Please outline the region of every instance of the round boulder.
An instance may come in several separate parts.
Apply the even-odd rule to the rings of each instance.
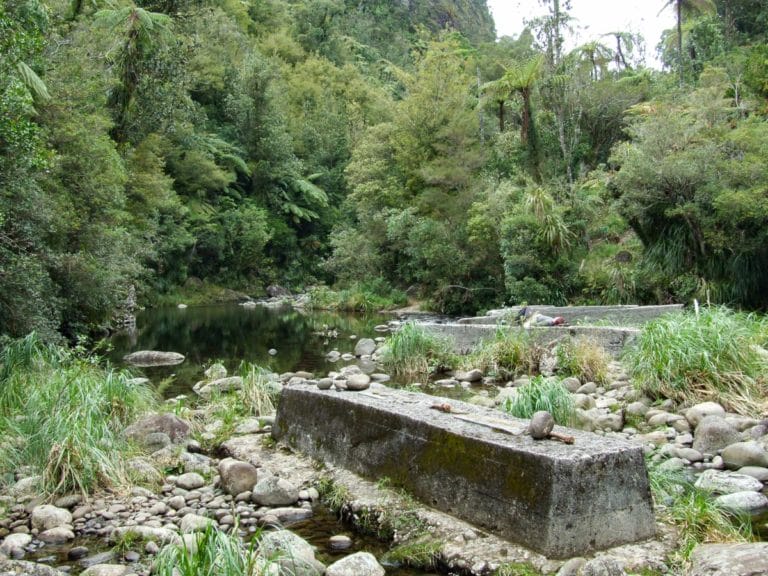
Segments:
[[[746,442],[738,442],[728,445],[722,452],[723,461],[728,468],[734,469],[738,469],[745,466],[751,466],[768,467],[768,454],[763,446],[758,441],[750,441]]]
[[[377,561],[373,555],[367,552],[357,552],[329,565],[326,570],[326,576],[385,576],[385,570]]]
[[[356,357],[372,355],[376,349],[376,343],[373,339],[367,338],[363,338],[358,340],[355,346],[354,353]]]
[[[758,515],[768,511],[768,498],[764,495],[760,493],[751,491],[744,491],[720,496],[715,499],[715,503],[726,510],[735,514]]]
[[[225,458],[220,462],[219,467],[220,480],[222,488],[231,495],[235,496],[243,492],[251,491],[258,482],[258,473],[256,467],[249,463],[230,458]]]
[[[65,526],[69,527],[72,523],[72,515],[68,510],[50,505],[41,505],[36,507],[32,510],[31,521],[33,527],[41,532],[61,526]]]
[[[371,380],[369,376],[363,373],[359,373],[350,375],[347,379],[347,389],[351,391],[359,391],[366,390],[370,385]]]
[[[713,454],[731,444],[738,443],[741,437],[737,429],[722,418],[718,416],[705,416],[696,428],[692,448],[704,454]]]
[[[192,472],[179,475],[176,480],[176,485],[180,488],[187,490],[192,490],[203,487],[205,484],[205,480],[199,473]]]
[[[253,502],[265,506],[288,506],[297,502],[299,498],[299,492],[296,486],[286,479],[275,476],[271,476],[259,481],[253,489],[252,496]]]
[[[702,420],[708,416],[717,416],[724,417],[726,412],[724,408],[720,404],[713,402],[704,402],[693,406],[685,412],[685,417],[693,428],[696,428]]]

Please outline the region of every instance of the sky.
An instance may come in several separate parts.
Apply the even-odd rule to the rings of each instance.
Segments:
[[[573,47],[598,38],[603,34],[618,31],[640,32],[646,40],[646,63],[650,66],[660,67],[655,57],[656,48],[663,30],[674,27],[675,21],[674,10],[670,7],[663,9],[665,0],[572,0],[570,14],[575,20],[577,38],[567,43],[567,47]],[[498,36],[516,36],[524,29],[524,20],[547,14],[547,9],[540,0],[486,0],[494,18]],[[609,46],[613,45],[611,39],[604,39]],[[565,5],[565,0],[561,0],[561,4]]]

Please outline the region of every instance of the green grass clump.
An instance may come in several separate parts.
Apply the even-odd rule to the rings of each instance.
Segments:
[[[413,380],[419,380],[426,379],[432,373],[452,368],[456,363],[456,359],[449,342],[445,339],[430,333],[416,324],[410,322],[403,325],[387,342],[387,351],[383,359],[384,368],[396,377]]]
[[[351,499],[350,491],[344,486],[337,483],[331,478],[325,476],[320,478],[316,487],[320,496],[321,500],[330,510],[336,514],[340,513],[344,505],[348,503]]]
[[[402,565],[427,569],[431,569],[435,567],[442,548],[441,542],[429,536],[425,535],[420,538],[396,546],[387,552],[383,559],[387,563],[391,563],[397,565]]]
[[[766,378],[768,371],[768,355],[763,347],[768,342],[768,323],[753,316],[734,312],[725,307],[703,308],[698,315],[692,312],[665,316],[646,325],[633,349],[626,355],[625,360],[638,387],[653,398],[670,398],[681,403],[692,403],[711,400],[723,404],[727,409],[745,414],[760,413],[765,406]]]
[[[405,305],[408,301],[405,293],[391,287],[385,282],[380,280],[363,283],[355,283],[339,290],[334,290],[324,286],[315,287],[309,291],[309,308],[329,310],[336,310],[354,312],[370,312],[389,309]]]
[[[529,383],[519,387],[517,395],[511,399],[507,399],[503,406],[505,411],[516,417],[530,419],[535,412],[544,410],[550,413],[558,424],[568,426],[574,422],[575,408],[571,395],[559,380],[537,376]]]
[[[541,573],[529,564],[516,562],[514,563],[506,563],[500,566],[497,570],[493,572],[493,576],[540,576]]]
[[[0,447],[0,471],[7,473],[24,466],[32,466],[42,477],[43,489],[49,494],[77,491],[88,494],[98,487],[119,484],[125,481],[121,460],[129,449],[121,433],[134,417],[154,405],[156,399],[150,387],[129,383],[129,374],[101,368],[94,359],[80,357],[64,349],[44,344],[33,334],[5,346],[0,356],[0,434],[4,440]]]
[[[526,374],[538,374],[539,365],[544,349],[533,340],[528,332],[513,328],[500,328],[492,339],[483,341],[473,353],[466,357],[463,363],[466,367],[478,368],[485,373],[493,374],[498,378],[511,378]]]
[[[158,555],[152,573],[161,576],[259,576],[274,573],[272,559],[264,559],[258,556],[255,551],[256,538],[247,548],[236,535],[231,536],[210,526],[203,532],[197,534],[196,546],[169,545],[163,548]]]
[[[591,339],[585,338],[578,338],[571,340],[566,340],[557,345],[558,373],[563,376],[576,376],[584,382],[590,381],[600,384],[606,384],[608,377],[608,368],[610,357],[604,348]]]

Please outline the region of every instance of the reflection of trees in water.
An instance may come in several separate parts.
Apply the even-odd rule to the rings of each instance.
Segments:
[[[175,374],[175,384],[165,392],[166,396],[187,392],[194,383],[201,378],[204,367],[214,361],[222,361],[231,372],[243,361],[255,363],[277,372],[293,371],[298,369],[321,372],[331,369],[332,365],[325,362],[325,352],[335,347],[342,351],[351,351],[355,346],[348,336],[374,337],[374,325],[386,322],[387,318],[380,315],[359,316],[335,314],[327,312],[300,312],[293,309],[247,308],[234,305],[181,308],[163,308],[148,310],[139,315],[135,334],[116,334],[111,341],[114,349],[109,358],[120,366],[123,355],[139,349],[173,351],[186,355],[186,362],[176,366],[146,369],[142,372],[156,382]],[[315,334],[325,327],[335,328],[339,333],[339,338],[324,345],[324,338]],[[272,347],[278,351],[275,357],[267,353]]]

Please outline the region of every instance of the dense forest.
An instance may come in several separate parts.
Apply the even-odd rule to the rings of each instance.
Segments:
[[[103,331],[134,289],[143,305],[195,286],[223,286],[257,296],[271,283],[297,290],[320,284],[382,292],[397,287],[445,313],[463,313],[508,303],[655,303],[703,299],[758,310],[768,303],[768,5],[758,0],[668,0],[679,21],[657,48],[622,30],[569,50],[569,1],[541,0],[549,15],[530,21],[520,37],[495,40],[494,24],[484,0],[4,0],[0,9],[0,333],[17,337],[34,330],[50,339]],[[664,70],[646,67],[646,55],[658,50]]]

